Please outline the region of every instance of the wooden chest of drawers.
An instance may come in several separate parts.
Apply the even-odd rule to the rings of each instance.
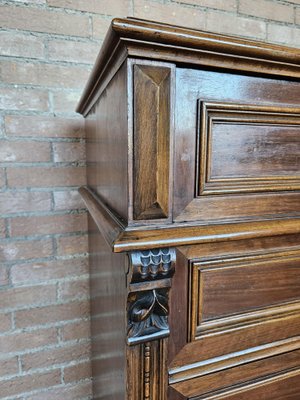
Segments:
[[[112,24],[78,108],[86,118],[88,174],[88,187],[80,190],[89,211],[89,229],[94,399],[127,400],[258,400],[300,400],[300,65],[300,51],[293,49],[132,19],[115,19]]]

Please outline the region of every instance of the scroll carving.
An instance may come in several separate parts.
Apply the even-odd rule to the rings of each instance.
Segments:
[[[127,315],[128,313],[128,331],[127,336],[129,344],[143,343],[168,336],[169,332],[168,318],[169,310],[168,300],[169,298],[169,291],[171,284],[171,277],[173,276],[175,268],[175,249],[156,249],[154,250],[149,250],[130,253],[130,292],[128,296]]]

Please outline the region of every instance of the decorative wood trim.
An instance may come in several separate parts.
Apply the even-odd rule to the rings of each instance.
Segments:
[[[236,223],[201,225],[193,223],[174,223],[172,226],[168,225],[161,225],[160,229],[151,228],[142,226],[136,227],[126,227],[125,222],[119,217],[96,195],[87,188],[83,187],[79,190],[88,210],[105,239],[114,252],[120,252],[137,251],[167,247],[175,247],[185,245],[197,244],[213,242],[222,242],[274,236],[288,235],[300,233],[300,218],[279,219],[254,222],[250,222]]]
[[[141,250],[149,248],[167,247],[170,246],[175,247],[185,245],[197,244],[213,242],[222,242],[273,236],[295,234],[300,233],[300,218],[291,218],[289,219],[277,219],[255,222],[229,223],[225,225],[214,224],[206,225],[190,225],[179,223],[173,225],[172,227],[162,226],[160,230],[154,229],[145,229],[141,228],[137,229],[128,229],[119,237],[115,240],[113,248],[115,252],[119,252],[135,250]]]
[[[270,265],[273,267],[289,261],[294,263],[300,261],[300,251],[297,249],[286,254],[285,252],[259,254],[250,256],[236,257],[221,260],[216,259],[204,260],[193,260],[190,264],[190,296],[191,300],[190,321],[190,339],[191,341],[215,334],[222,334],[235,329],[257,324],[265,323],[271,320],[276,319],[284,318],[288,315],[300,315],[300,304],[299,300],[284,301],[263,307],[260,304],[259,308],[248,310],[244,312],[235,312],[229,315],[223,316],[217,316],[213,319],[203,320],[202,310],[203,304],[203,295],[204,285],[202,281],[202,274],[211,271],[231,269],[235,268],[252,267]]]
[[[165,63],[131,60],[129,70],[132,75],[132,87],[128,90],[133,91],[133,108],[132,112],[133,124],[133,159],[132,172],[133,176],[132,185],[133,220],[171,219],[172,197],[172,160],[173,126],[173,115],[174,65]]]
[[[237,387],[218,393],[208,395],[193,397],[193,400],[226,400],[226,398],[235,395],[244,393],[252,389],[258,388],[264,386],[269,385],[273,383],[300,375],[300,370],[299,368],[293,369],[284,373],[279,373],[274,375],[270,377],[260,379],[255,381],[256,382],[251,382],[245,385],[241,385]]]
[[[197,196],[216,194],[240,193],[249,192],[291,191],[300,189],[300,175],[281,175],[249,176],[249,172],[246,176],[220,177],[215,177],[211,176],[213,145],[212,134],[213,124],[245,124],[253,126],[262,125],[288,127],[297,127],[300,131],[300,108],[249,105],[245,104],[215,103],[198,101],[198,125],[200,129],[198,136],[197,164],[196,191]]]
[[[226,68],[263,74],[271,74],[300,78],[300,53],[298,49],[264,43],[247,39],[198,31],[194,29],[190,29],[142,20],[130,18],[126,19],[114,19],[105,39],[101,52],[98,57],[85,90],[76,110],[84,115],[87,111],[88,106],[99,89],[100,81],[99,77],[103,76],[110,67],[111,60],[114,53],[116,58],[120,52],[123,59],[125,54],[135,57],[145,57],[151,59],[158,59],[173,62],[180,62],[222,68]]]
[[[270,343],[245,350],[201,361],[191,364],[187,364],[182,367],[176,368],[171,368],[169,371],[169,383],[173,384],[196,378],[228,369],[251,362],[260,360],[289,352],[291,351],[300,349],[300,336]]]
[[[171,279],[175,270],[175,263],[176,257],[174,249],[154,249],[140,252],[133,252],[129,254],[130,264],[128,278],[128,286],[130,291],[128,297],[127,309],[128,317],[128,329],[127,340],[129,345],[146,342],[169,336],[170,332],[168,322],[169,307],[168,304],[168,294],[171,284]]]
[[[128,399],[133,400],[167,400],[168,377],[167,374],[167,339],[159,339],[161,340],[147,341],[143,343],[127,347],[128,367]]]

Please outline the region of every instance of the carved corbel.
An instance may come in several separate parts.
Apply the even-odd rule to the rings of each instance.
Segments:
[[[139,343],[143,343],[169,336],[168,313],[169,315],[169,290],[171,286],[171,279],[175,270],[175,260],[176,258],[175,249],[167,248],[162,249],[157,249],[131,252],[129,255],[130,264],[129,269],[128,284],[129,290],[127,306],[128,325],[127,340],[130,345]]]

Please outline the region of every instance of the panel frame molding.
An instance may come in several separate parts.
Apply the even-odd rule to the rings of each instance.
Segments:
[[[268,175],[259,177],[243,176],[214,178],[210,175],[212,155],[212,132],[213,124],[227,123],[231,123],[251,125],[258,125],[267,124],[271,126],[281,126],[300,127],[300,108],[267,106],[261,106],[246,104],[202,101],[198,100],[197,124],[196,165],[196,177],[195,198],[205,195],[223,195],[235,193],[267,192],[300,190],[300,176],[286,175]]]
[[[203,296],[203,287],[201,279],[201,274],[205,271],[217,269],[235,268],[252,265],[253,266],[263,265],[265,262],[280,263],[284,260],[292,260],[290,261],[300,260],[300,248],[289,252],[265,253],[257,255],[249,255],[233,257],[226,257],[221,260],[218,258],[213,258],[205,260],[197,259],[190,260],[189,265],[189,332],[188,337],[190,342],[209,336],[223,334],[238,329],[242,329],[254,325],[262,323],[266,323],[272,320],[283,320],[288,316],[300,316],[300,301],[296,300],[279,303],[264,307],[242,312],[214,318],[206,321],[201,321],[201,307]]]

